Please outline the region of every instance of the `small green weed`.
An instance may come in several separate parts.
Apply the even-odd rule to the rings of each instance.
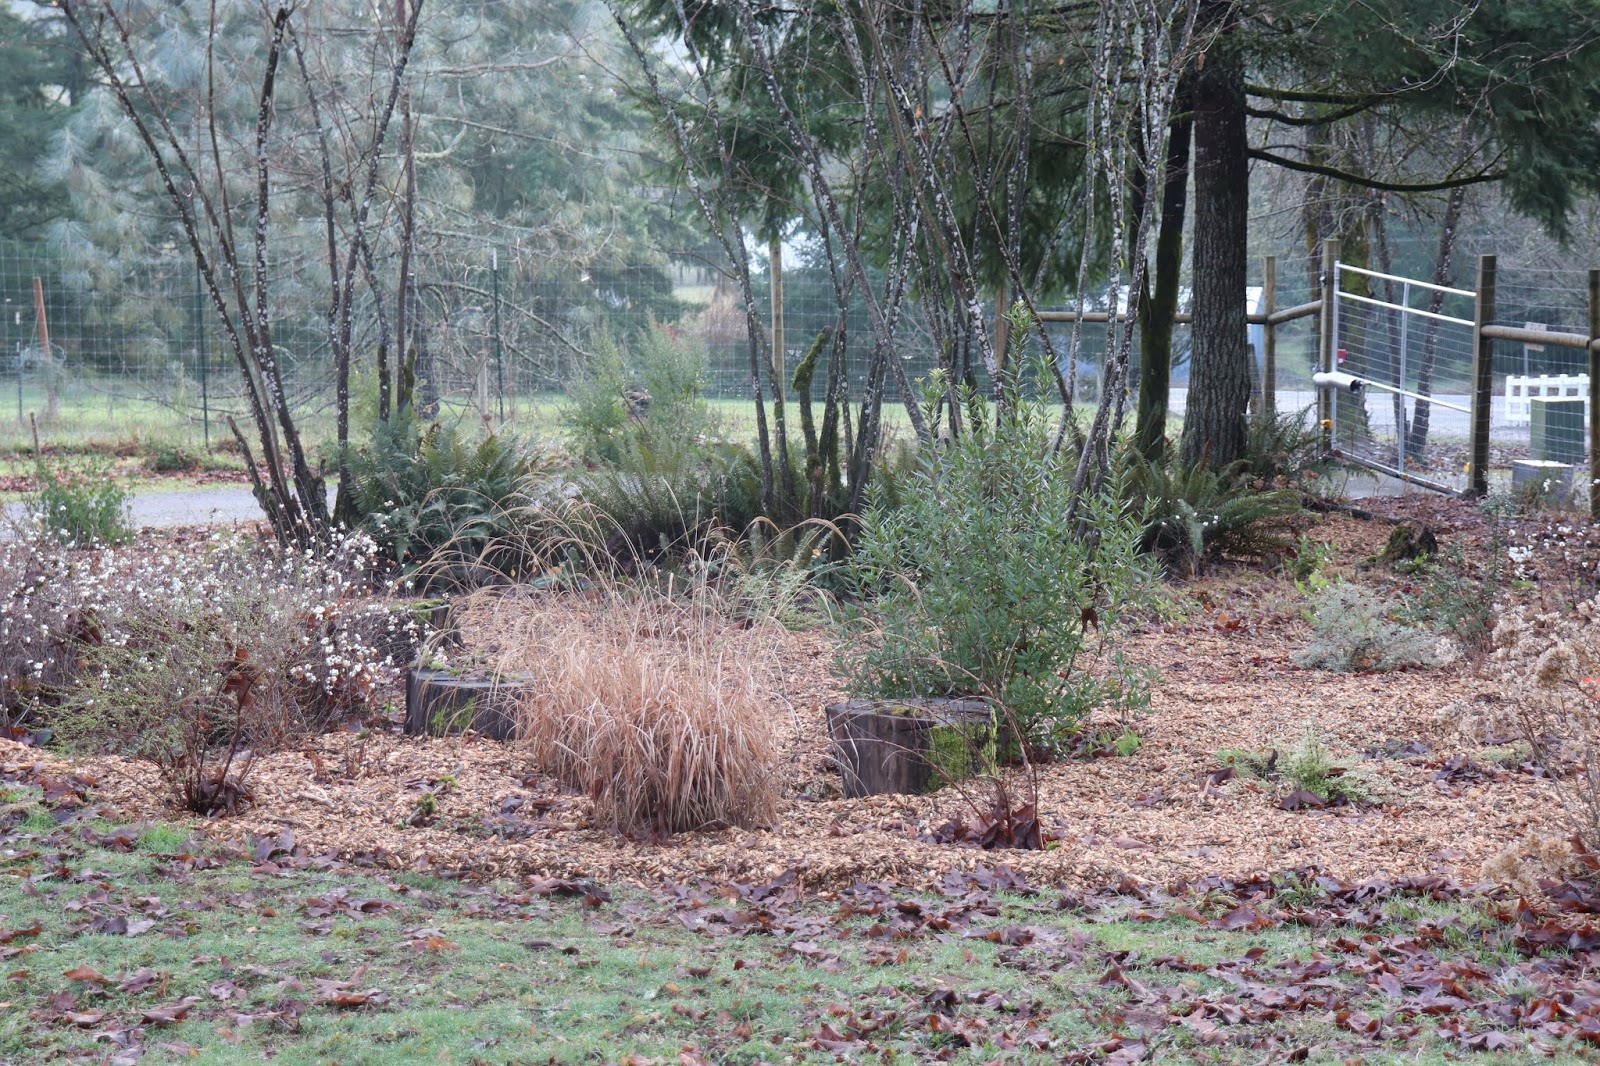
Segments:
[[[1281,761],[1281,777],[1285,782],[1315,795],[1327,803],[1347,802],[1358,805],[1371,805],[1378,802],[1379,795],[1368,777],[1357,768],[1345,768],[1336,763],[1321,736],[1314,726],[1307,724],[1299,742]]]
[[[170,854],[180,852],[189,844],[191,835],[184,827],[167,823],[158,823],[145,830],[138,838],[138,846],[146,851],[158,854]]]
[[[1239,777],[1260,780],[1271,780],[1277,777],[1278,752],[1274,750],[1265,754],[1245,749],[1221,749],[1214,753],[1214,757],[1225,767],[1232,768]]]
[[[1225,767],[1232,768],[1239,778],[1284,783],[1293,791],[1309,792],[1324,804],[1372,805],[1379,801],[1378,792],[1368,776],[1358,768],[1346,768],[1335,761],[1315,727],[1308,723],[1297,746],[1283,754],[1276,749],[1264,753],[1245,749],[1220,749],[1213,756]]]
[[[40,537],[49,543],[64,547],[90,547],[126,544],[134,534],[128,505],[130,494],[124,485],[111,477],[104,463],[93,461],[74,467],[54,467],[41,461],[36,469],[37,490],[25,497],[25,504]]]
[[[1284,559],[1284,570],[1303,594],[1309,597],[1327,586],[1330,582],[1326,569],[1338,550],[1338,545],[1332,542],[1316,540],[1303,533],[1297,539],[1292,550]]]
[[[1536,753],[1527,742],[1520,740],[1507,745],[1485,748],[1479,751],[1475,757],[1478,762],[1489,766],[1507,769],[1514,768],[1533,761]]]
[[[412,811],[402,824],[401,828],[426,826],[432,823],[437,817],[439,808],[435,793],[430,790],[420,794],[413,803]]]
[[[1468,648],[1481,648],[1488,643],[1497,620],[1495,605],[1496,592],[1504,585],[1506,556],[1496,536],[1490,549],[1487,571],[1481,578],[1472,574],[1459,546],[1452,546],[1441,558],[1421,560],[1414,564],[1412,575],[1420,590],[1407,604],[1402,616],[1411,624],[1450,634]]]

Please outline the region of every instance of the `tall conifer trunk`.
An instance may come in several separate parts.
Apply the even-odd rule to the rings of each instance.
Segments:
[[[1193,78],[1195,206],[1193,269],[1194,291],[1193,353],[1182,443],[1182,459],[1188,465],[1204,460],[1216,468],[1237,460],[1245,451],[1251,382],[1245,303],[1248,178],[1244,66],[1231,38],[1235,5],[1229,0],[1211,0],[1201,14],[1211,39]]]

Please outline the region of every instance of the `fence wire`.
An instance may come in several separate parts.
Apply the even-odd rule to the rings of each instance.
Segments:
[[[0,244],[0,453],[26,450],[36,421],[42,443],[81,446],[166,443],[193,448],[227,446],[224,418],[245,414],[238,370],[189,260],[173,251],[112,275],[34,248]],[[736,423],[748,419],[751,382],[746,324],[734,287],[719,272],[689,261],[634,275],[553,277],[519,268],[512,254],[489,249],[478,262],[420,262],[415,282],[420,400],[443,414],[546,438],[560,433],[566,390],[604,335],[620,339],[657,325],[706,356],[706,392]],[[1338,340],[1344,370],[1394,387],[1338,400],[1334,439],[1345,453],[1452,488],[1467,486],[1474,340],[1472,299],[1451,293],[1435,304],[1427,286],[1350,273],[1339,305]],[[1494,342],[1490,466],[1494,488],[1537,477],[1564,491],[1588,461],[1588,356],[1578,348]],[[325,267],[317,257],[284,253],[271,260],[274,336],[294,411],[313,442],[333,437],[334,383],[327,324]],[[1500,259],[1494,321],[1582,336],[1588,328],[1587,273]],[[1275,327],[1275,410],[1314,425],[1317,394],[1310,377],[1322,364],[1319,318],[1310,315]],[[785,365],[791,372],[821,331],[838,326],[832,288],[825,271],[800,263],[785,268]],[[357,428],[376,414],[373,355],[386,311],[368,299],[356,311],[352,417]],[[855,306],[846,320],[845,381],[852,400],[861,398],[872,342],[865,307]],[[913,312],[905,319],[898,352],[910,381],[922,380],[939,361],[930,326]],[[1079,403],[1097,402],[1108,327],[1086,322],[1079,332]],[[1273,305],[1280,311],[1320,296],[1302,254],[1280,256]],[[1174,434],[1186,410],[1191,329],[1175,328],[1171,404]],[[1247,337],[1259,394],[1266,335],[1252,324]],[[1266,303],[1258,260],[1246,296],[1250,313],[1261,313]],[[1057,355],[1066,358],[1074,328],[1060,321],[1047,326]],[[755,278],[762,319],[770,314],[764,276]],[[1129,390],[1139,383],[1136,336]],[[36,307],[36,286],[48,335],[46,348]],[[1026,358],[1041,348],[1037,337],[1018,356]],[[1103,311],[1104,295],[1083,307]],[[891,389],[889,426],[897,426]]]
[[[1543,330],[1570,335],[1575,346],[1495,340],[1493,344],[1495,398],[1491,428],[1491,469],[1503,472],[1505,485],[1514,490],[1542,495],[1583,507],[1588,505],[1589,435],[1589,361],[1587,351],[1575,344],[1588,338],[1589,321],[1587,271],[1540,266],[1537,270],[1499,266],[1494,317],[1496,325]]]
[[[1359,393],[1333,389],[1333,440],[1338,451],[1373,467],[1456,491],[1466,488],[1469,476],[1473,369],[1475,299],[1467,292],[1375,274],[1340,264],[1336,269],[1335,368],[1367,383]]]

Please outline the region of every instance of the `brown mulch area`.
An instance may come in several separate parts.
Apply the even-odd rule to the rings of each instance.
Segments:
[[[1144,741],[1132,757],[1082,759],[1044,767],[1040,779],[1040,814],[1055,844],[1049,851],[992,853],[918,839],[966,809],[954,788],[926,797],[840,798],[837,772],[829,766],[822,707],[845,696],[830,670],[835,648],[826,632],[758,628],[730,634],[729,653],[766,671],[787,789],[779,822],[769,829],[689,833],[664,840],[627,839],[589,825],[586,799],[563,793],[514,747],[474,738],[412,739],[390,733],[324,735],[305,750],[264,759],[251,781],[258,803],[209,827],[219,837],[240,842],[289,830],[311,850],[488,876],[548,875],[637,882],[769,879],[793,868],[810,887],[879,879],[931,884],[949,870],[1007,862],[1033,882],[1095,887],[1129,879],[1161,883],[1218,875],[1245,877],[1312,868],[1350,881],[1431,873],[1477,883],[1491,858],[1530,839],[1566,836],[1550,782],[1527,773],[1445,761],[1481,747],[1458,732],[1463,711],[1504,706],[1497,683],[1469,658],[1438,669],[1347,675],[1299,669],[1291,661],[1308,636],[1303,599],[1286,578],[1242,567],[1175,587],[1181,617],[1151,625],[1129,644],[1128,655],[1160,669],[1151,711],[1135,724]],[[1342,764],[1363,767],[1385,797],[1381,807],[1283,810],[1280,784],[1242,780],[1214,781],[1218,749],[1288,750],[1314,724]],[[108,757],[73,764],[98,780],[97,798],[130,817],[170,816],[165,795],[147,767]],[[1391,525],[1334,514],[1318,520],[1310,535],[1337,543],[1336,569],[1351,574],[1385,544]],[[1470,505],[1414,496],[1424,518],[1471,551],[1481,550],[1483,531]],[[449,775],[456,783],[438,797],[439,815],[430,826],[403,826],[421,791]],[[0,763],[38,760],[41,753],[0,742]]]

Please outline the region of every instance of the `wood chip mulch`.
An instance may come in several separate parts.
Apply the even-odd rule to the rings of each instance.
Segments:
[[[830,669],[836,649],[826,631],[744,630],[732,652],[763,664],[769,673],[773,723],[781,739],[786,794],[779,823],[769,828],[683,834],[665,840],[629,839],[589,824],[586,799],[563,793],[514,746],[473,738],[414,739],[383,732],[362,740],[350,732],[324,735],[304,749],[264,758],[253,773],[254,807],[206,825],[213,836],[241,844],[288,830],[310,851],[487,877],[553,876],[644,883],[770,879],[792,868],[809,887],[838,886],[862,879],[931,884],[950,870],[1007,863],[1034,883],[1094,888],[1127,880],[1162,883],[1219,875],[1245,877],[1312,868],[1349,881],[1430,873],[1477,883],[1491,858],[1530,839],[1566,836],[1551,782],[1510,768],[1451,774],[1444,761],[1483,745],[1460,731],[1462,708],[1495,708],[1504,702],[1496,682],[1467,658],[1438,669],[1372,674],[1335,674],[1297,668],[1291,657],[1309,638],[1301,597],[1283,577],[1244,569],[1178,586],[1182,613],[1135,636],[1126,652],[1161,671],[1150,712],[1135,723],[1144,742],[1133,756],[1061,762],[1041,769],[1040,812],[1054,845],[1045,852],[990,852],[918,839],[967,809],[954,788],[924,797],[843,798],[828,759],[822,707],[846,696]],[[1361,766],[1385,798],[1380,807],[1283,810],[1279,784],[1237,779],[1214,783],[1219,749],[1292,750],[1309,722],[1317,727],[1342,765]],[[97,779],[96,800],[131,818],[174,817],[152,769],[125,758],[74,759],[70,768]],[[1381,549],[1390,526],[1332,514],[1312,531],[1340,545],[1339,566],[1351,566]],[[438,816],[428,825],[405,825],[422,790],[438,791]],[[50,759],[41,752],[0,741],[0,763]]]

